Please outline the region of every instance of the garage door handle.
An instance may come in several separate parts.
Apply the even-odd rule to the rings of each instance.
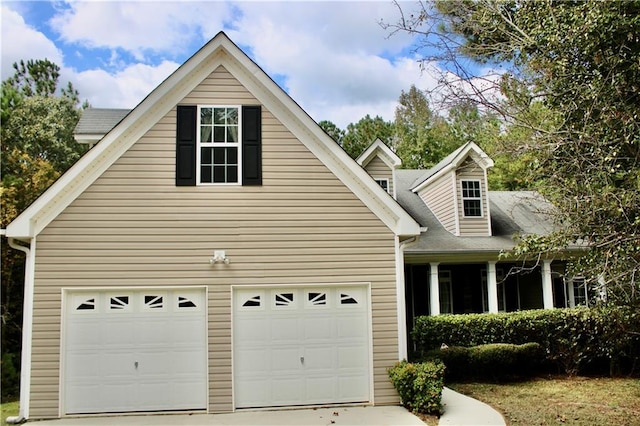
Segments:
[[[135,361],[134,364],[135,369],[138,369],[138,365],[139,365],[138,361]]]
[[[304,357],[300,357],[300,360],[301,364],[304,364]]]

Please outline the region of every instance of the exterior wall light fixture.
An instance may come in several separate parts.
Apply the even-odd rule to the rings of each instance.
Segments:
[[[209,259],[209,263],[212,265],[219,263],[229,264],[230,262],[229,258],[225,256],[227,255],[226,254],[224,250],[215,250],[214,253],[213,257]]]

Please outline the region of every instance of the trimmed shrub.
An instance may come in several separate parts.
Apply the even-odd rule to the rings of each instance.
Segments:
[[[539,366],[542,355],[542,347],[536,343],[530,343],[519,345],[497,343],[476,346],[468,348],[456,346],[431,351],[426,355],[430,359],[439,359],[446,365],[446,380],[488,380],[501,381],[533,376],[540,372]]]
[[[494,343],[508,343],[518,345],[534,342],[541,346],[543,355],[543,364],[560,372],[571,374],[607,374],[614,375],[634,373],[640,357],[640,312],[630,307],[610,306],[592,308],[580,308],[524,311],[511,313],[493,314],[444,315],[432,317],[418,317],[412,335],[417,346],[417,358],[423,358],[432,350],[439,347],[444,343],[450,346],[469,347]]]
[[[443,363],[439,361],[432,361],[421,363],[410,363],[406,361],[402,361],[395,364],[388,372],[390,378],[401,399],[403,406],[414,413],[434,414],[439,415],[442,407],[442,391],[444,384],[444,375],[445,367]]]

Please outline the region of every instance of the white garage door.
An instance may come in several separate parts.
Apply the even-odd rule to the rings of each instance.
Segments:
[[[206,301],[204,289],[66,292],[65,304],[65,329],[64,338],[63,405],[66,414],[142,411],[205,409],[207,396]]]
[[[368,299],[368,288],[364,286],[314,288],[234,289],[233,339],[234,353],[234,400],[236,408],[303,405],[370,401],[370,341]]]

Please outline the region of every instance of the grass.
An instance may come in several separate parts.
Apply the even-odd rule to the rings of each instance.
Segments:
[[[17,416],[19,411],[19,401],[13,402],[8,402],[0,404],[0,414],[1,419],[0,422],[0,426],[7,426],[6,419],[8,417]]]
[[[577,426],[614,425],[640,426],[640,379],[614,378],[554,377],[536,379],[524,382],[498,384],[490,383],[457,383],[448,385],[451,389],[489,404],[502,413],[508,425],[573,425]]]

